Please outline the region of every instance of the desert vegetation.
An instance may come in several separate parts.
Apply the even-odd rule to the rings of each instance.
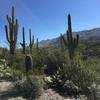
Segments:
[[[39,47],[38,37],[35,43],[34,38],[36,37],[32,36],[31,28],[30,30],[29,28],[29,38],[30,40],[29,45],[26,45],[25,34],[25,29],[23,26],[22,31],[22,37],[23,41],[19,42],[22,48],[16,49],[18,34],[18,30],[20,22],[18,22],[18,19],[15,19],[14,12],[14,7],[12,7],[12,14],[10,18],[7,14],[8,27],[6,24],[5,26],[5,30],[6,38],[9,44],[9,49],[4,48],[0,57],[0,78],[1,82],[3,80],[12,82],[13,86],[13,92],[17,95],[29,100],[33,100],[38,99],[43,94],[45,90],[51,89],[56,92],[60,95],[66,98],[68,97],[73,98],[79,98],[83,95],[87,98],[83,100],[98,100],[100,99],[98,94],[100,91],[100,60],[99,62],[100,56],[100,41],[95,42],[91,43],[87,41],[84,42],[80,40],[80,35],[78,34],[75,36],[73,36],[72,27],[71,16],[69,13],[68,18],[68,28],[66,32],[66,37],[62,34],[60,35],[59,40],[59,46],[51,47]],[[14,98],[10,99],[8,100],[14,100],[12,99]],[[82,100],[84,99],[79,99]]]

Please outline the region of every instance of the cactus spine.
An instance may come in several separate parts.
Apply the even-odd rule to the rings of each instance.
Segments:
[[[23,54],[25,54],[26,49],[25,51],[26,47],[25,38],[25,31],[23,26],[22,30],[23,38],[23,43],[20,43],[21,47],[22,45],[23,50]]]
[[[68,18],[68,25],[67,38],[67,42],[64,37],[64,36],[61,35],[62,39],[63,39],[64,45],[68,47],[69,57],[72,61],[74,57],[75,48],[76,49],[77,48],[79,40],[79,35],[77,33],[76,38],[73,38],[72,33],[72,28],[71,21],[71,17],[69,13]]]
[[[7,19],[9,26],[6,25],[5,26],[6,37],[8,42],[10,45],[10,54],[14,55],[15,50],[17,41],[18,31],[18,20],[16,19],[14,19],[14,6],[12,6],[12,15],[10,18],[7,14]],[[8,28],[9,27],[9,30]]]
[[[30,53],[32,53],[32,48],[34,44],[34,35],[32,40],[31,36],[32,38],[31,33],[31,29],[29,29],[30,42],[29,46],[30,48]]]

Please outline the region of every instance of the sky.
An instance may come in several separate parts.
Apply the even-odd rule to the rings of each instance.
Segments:
[[[39,40],[39,41],[49,39],[51,39],[59,36],[60,33],[65,33],[67,29],[67,15],[70,13],[72,17],[72,27],[73,31],[78,31],[90,29],[98,27],[100,27],[100,0],[0,0],[0,46],[5,47],[7,46],[7,42],[5,32],[5,28],[3,27],[7,24],[8,25],[6,17],[6,15],[7,13],[10,17],[11,15],[11,8],[13,4],[15,8],[15,17],[18,18],[19,25],[18,38],[18,45],[22,40],[22,29],[23,25],[25,28],[25,32],[27,44],[29,41],[29,28],[31,28],[32,32],[36,39],[38,36]]]

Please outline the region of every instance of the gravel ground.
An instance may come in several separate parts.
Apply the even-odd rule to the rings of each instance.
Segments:
[[[13,88],[13,84],[11,82],[7,82],[3,81],[5,82],[0,82],[0,93],[4,92],[9,91]]]
[[[26,100],[21,97],[15,97],[14,99],[13,94],[9,94],[9,92],[11,92],[14,86],[13,85],[11,82],[7,82],[3,81],[4,82],[0,82],[0,100]],[[65,98],[62,96],[61,96],[57,93],[51,89],[47,89],[49,90],[45,90],[43,94],[37,99],[35,100],[86,100],[86,99],[82,97],[82,99],[77,99]]]
[[[11,82],[7,82],[3,81],[1,82],[0,83],[0,100],[7,100],[11,97],[11,93],[9,92],[11,92],[13,87],[14,87],[12,83]]]
[[[61,96],[57,93],[51,89],[46,90],[38,99],[35,100],[87,100],[87,98],[83,96],[81,96],[81,97],[77,99],[73,98],[74,99],[70,98],[65,98],[62,96]]]

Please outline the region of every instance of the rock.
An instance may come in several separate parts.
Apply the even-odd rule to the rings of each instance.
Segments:
[[[15,98],[11,98],[7,100],[27,100],[22,97],[17,97]]]
[[[72,96],[76,97],[79,93],[79,88],[71,81],[67,80],[64,85],[63,87],[65,91],[65,95],[67,96],[70,95],[68,96]]]
[[[3,92],[11,90],[14,86],[13,85],[11,82],[0,82],[0,93]]]
[[[81,97],[76,99],[75,98],[71,98],[67,97],[66,98],[58,94],[58,93],[51,89],[47,89],[49,90],[45,90],[43,94],[37,99],[34,100],[87,100],[87,98],[83,95],[79,96]]]

